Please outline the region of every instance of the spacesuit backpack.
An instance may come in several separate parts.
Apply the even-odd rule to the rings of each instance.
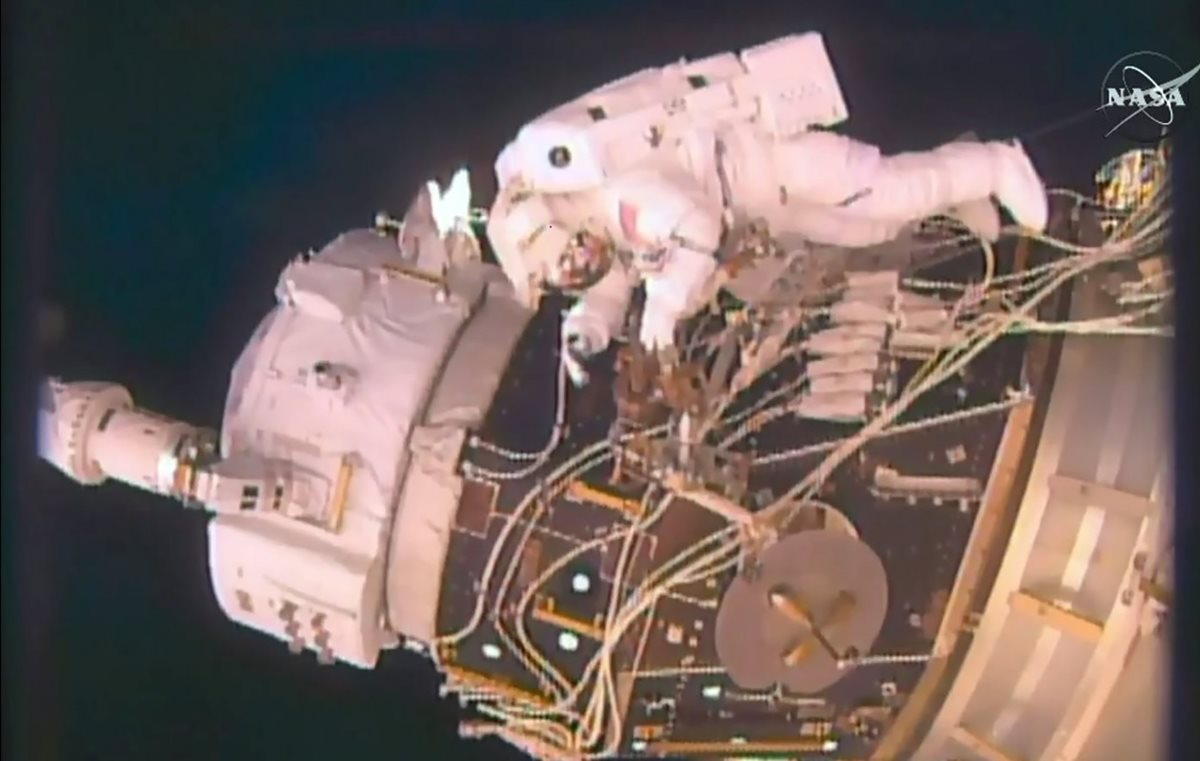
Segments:
[[[524,126],[496,160],[497,182],[502,189],[519,174],[531,189],[541,192],[570,192],[593,188],[631,168],[653,164],[659,151],[675,151],[681,134],[692,129],[718,129],[724,125],[751,124],[768,136],[785,139],[815,127],[829,127],[846,120],[848,112],[821,34],[812,32],[784,37],[736,53],[728,52],[695,61],[684,60],[661,68],[648,68],[598,88],[553,109]]]

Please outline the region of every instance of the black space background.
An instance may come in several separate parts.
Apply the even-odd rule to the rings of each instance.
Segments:
[[[1180,3],[1109,4],[1080,2],[688,3],[443,2],[406,3],[44,2],[4,3],[4,497],[4,759],[27,760],[501,759],[519,757],[502,744],[458,741],[454,703],[436,698],[438,680],[428,664],[394,652],[371,674],[290,656],[280,643],[232,625],[219,613],[208,586],[202,516],[118,486],[85,491],[31,460],[32,379],[42,372],[123,382],[143,406],[208,425],[219,420],[229,367],[260,316],[270,307],[276,272],[295,253],[369,221],[377,208],[402,212],[420,181],[466,163],[475,170],[475,192],[486,199],[494,153],[523,120],[575,93],[640,67],[745,46],[791,31],[824,30],[852,111],[849,133],[893,150],[925,147],[973,128],[985,138],[1024,134],[1094,107],[1101,78],[1120,55],[1149,47],[1194,66],[1200,20]],[[1052,183],[1084,186],[1098,161],[1120,149],[1091,118],[1029,139],[1030,152]],[[1200,247],[1180,237],[1181,347],[1199,347],[1187,294]],[[1194,472],[1182,466],[1180,552],[1194,545]],[[66,328],[54,342],[33,340],[38,309],[61,312]],[[1178,404],[1181,435],[1195,411],[1188,385]],[[1195,186],[1181,176],[1179,209],[1196,210]],[[1176,672],[1194,674],[1195,647],[1181,649]],[[1184,594],[1186,640],[1196,642],[1193,613]]]

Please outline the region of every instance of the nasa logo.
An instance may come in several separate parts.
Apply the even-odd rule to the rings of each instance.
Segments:
[[[1200,71],[1200,64],[1185,73],[1177,63],[1166,55],[1151,51],[1139,51],[1125,56],[1117,61],[1109,70],[1102,83],[1100,109],[1109,121],[1106,138],[1115,134],[1138,143],[1156,143],[1166,138],[1170,129],[1174,129],[1187,112],[1183,86]]]

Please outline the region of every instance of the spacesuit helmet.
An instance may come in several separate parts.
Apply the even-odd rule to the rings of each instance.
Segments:
[[[531,308],[537,308],[548,269],[557,259],[567,242],[567,233],[552,224],[552,215],[540,197],[528,191],[521,182],[515,181],[501,188],[489,214],[487,226],[487,236],[496,259],[514,288],[516,299]]]
[[[586,289],[604,277],[613,265],[615,246],[609,237],[586,228],[575,230],[558,222],[542,194],[531,192],[519,177],[501,188],[489,214],[487,235],[496,258],[513,286],[519,301],[535,308],[544,288],[572,292]]]
[[[576,292],[588,289],[602,279],[613,266],[615,245],[608,237],[586,229],[580,229],[569,234],[560,252],[554,265],[547,270],[547,285],[568,292]]]

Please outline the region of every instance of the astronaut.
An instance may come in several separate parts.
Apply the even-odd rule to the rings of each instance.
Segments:
[[[1045,189],[1022,147],[1007,143],[950,143],[929,151],[883,156],[875,147],[829,132],[814,131],[785,142],[758,141],[744,129],[722,135],[723,157],[696,171],[683,155],[678,165],[629,170],[595,188],[567,193],[539,193],[518,177],[502,188],[489,214],[488,238],[519,294],[527,298],[544,286],[579,295],[563,321],[563,341],[575,363],[604,349],[621,330],[634,288],[642,281],[645,292],[639,339],[650,350],[673,346],[675,325],[701,309],[715,293],[718,252],[726,235],[738,233],[739,221],[765,219],[771,230],[795,233],[816,244],[863,248],[893,239],[908,223],[993,196],[1021,226],[1041,231],[1048,215]]]
[[[488,233],[494,252],[519,295],[533,303],[546,287],[579,297],[563,319],[563,341],[573,378],[583,380],[582,360],[600,351],[621,331],[634,288],[644,283],[645,297],[638,340],[651,351],[673,346],[676,324],[705,307],[721,284],[721,257],[751,222],[765,224],[775,237],[785,234],[816,244],[853,248],[891,241],[907,226],[926,217],[994,199],[1021,226],[1040,231],[1047,225],[1047,193],[1032,163],[1020,144],[1004,142],[952,142],[930,150],[886,156],[876,147],[824,129],[802,129],[783,135],[752,119],[683,119],[651,124],[647,139],[652,147],[638,153],[637,144],[618,132],[597,133],[594,125],[578,127],[566,105],[524,128],[499,156],[496,169],[500,190],[489,214]],[[811,59],[815,34],[773,42],[804,48]],[[640,74],[595,92],[613,93]],[[665,69],[654,72],[653,87],[663,80]]]

